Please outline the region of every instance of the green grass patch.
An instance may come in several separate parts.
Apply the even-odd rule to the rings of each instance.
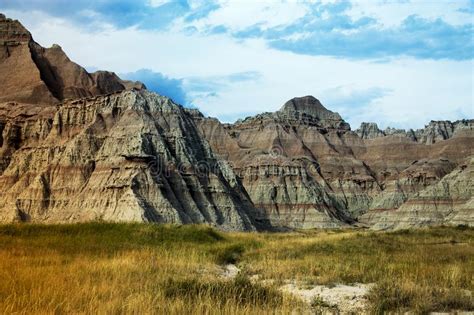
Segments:
[[[120,251],[135,249],[155,247],[166,247],[170,248],[187,244],[205,247],[226,241],[224,234],[204,225],[185,225],[181,226],[171,225],[123,223],[85,223],[80,224],[43,225],[39,224],[16,224],[0,226],[0,240],[4,247],[14,247],[29,246],[39,249],[52,249],[67,254],[73,255],[96,254],[114,254]]]

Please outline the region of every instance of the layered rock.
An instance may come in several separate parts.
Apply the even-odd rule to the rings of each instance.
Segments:
[[[365,221],[376,229],[399,229],[433,225],[449,224],[456,225],[467,225],[474,226],[474,158],[470,158],[435,184],[427,187],[410,198],[396,210],[375,212],[365,215]]]
[[[381,185],[382,191],[373,198],[371,203],[367,210],[367,216],[372,212],[396,209],[414,195],[430,186],[435,184],[467,158],[474,155],[472,143],[474,142],[474,131],[455,133],[452,138],[429,145],[416,142],[402,135],[393,135],[366,140],[363,147],[352,147],[356,157],[368,165]],[[359,219],[365,222],[365,216]]]
[[[29,116],[18,116],[14,113],[18,105],[13,103],[8,113],[11,117],[3,131],[4,166],[0,178],[0,221],[67,222],[76,222],[93,220],[186,223],[210,223],[225,229],[249,230],[262,227],[264,220],[256,211],[227,162],[214,156],[207,142],[199,136],[195,124],[188,112],[168,99],[146,91],[130,91],[106,96],[65,102],[58,107],[48,109],[35,107]]]
[[[397,209],[417,193],[437,183],[454,169],[465,158],[473,155],[474,133],[468,120],[453,123],[453,132],[447,134],[447,140],[427,141],[425,137],[418,142],[413,132],[408,133],[389,129],[381,132],[375,124],[367,124],[354,133],[338,114],[328,111],[319,101],[311,97],[290,99],[278,112],[261,114],[230,125],[221,125],[217,120],[200,117],[196,118],[203,134],[209,141],[214,151],[230,161],[256,207],[265,211],[273,225],[289,227],[326,227],[360,222],[373,224],[366,218],[377,212]],[[429,134],[430,127],[417,134]]]
[[[392,213],[401,213],[411,225],[442,222],[436,219],[438,204],[428,199],[439,193],[423,196],[423,216],[409,216],[414,198],[440,183],[449,182],[467,156],[472,156],[473,133],[468,129],[453,134],[452,138],[427,145],[413,141],[401,134],[362,140],[337,114],[325,110],[318,101],[316,111],[295,107],[275,112],[258,115],[232,125],[221,124],[218,120],[204,117],[200,112],[175,105],[168,99],[149,92],[130,91],[99,97],[67,101],[59,105],[42,106],[9,102],[0,105],[0,221],[78,222],[92,220],[164,222],[185,223],[208,222],[227,229],[302,228],[349,226],[358,222],[380,228],[396,228],[403,218],[396,215],[390,223],[383,223],[382,219],[389,220]],[[442,223],[473,224],[469,189],[459,200],[463,201],[456,211],[445,215]],[[449,199],[458,200],[455,191],[451,189]],[[298,104],[298,98],[291,101]]]
[[[222,124],[216,119],[204,117],[199,111],[174,104],[170,99],[146,91],[142,84],[120,80],[114,73],[101,71],[90,74],[68,58],[58,45],[45,49],[33,41],[30,33],[18,22],[0,16],[0,169],[0,221],[73,222],[96,220],[183,223],[209,223],[224,229],[246,230],[280,228],[321,228],[365,225],[380,229],[401,228],[434,224],[473,224],[473,194],[474,120],[448,121],[432,121],[424,128],[415,131],[389,128],[382,131],[374,123],[364,123],[355,133],[339,114],[326,109],[316,98],[309,96],[293,98],[274,113],[263,113],[232,124]]]
[[[265,211],[273,225],[288,227],[334,227],[353,223],[356,214],[367,208],[370,202],[367,192],[374,192],[380,189],[378,183],[364,163],[355,159],[346,142],[361,142],[355,133],[350,132],[349,126],[339,115],[328,110],[316,99],[312,97],[290,99],[278,112],[258,115],[225,127],[216,120],[201,118],[197,120],[203,134],[210,143],[214,151],[230,161],[256,207]]]
[[[340,115],[325,108],[318,99],[312,96],[305,96],[303,97],[296,97],[286,102],[278,112],[276,112],[274,116],[286,121],[295,121],[299,124],[303,123],[310,124],[326,128],[331,128],[345,130],[349,130],[350,126],[342,119]]]
[[[429,160],[425,159],[413,161],[410,166],[395,174],[387,176],[383,181],[383,192],[374,197],[370,205],[369,210],[375,211],[382,210],[390,210],[395,209],[402,205],[408,198],[429,186],[435,184],[454,169],[456,164],[443,158]]]
[[[58,103],[65,99],[73,99],[83,97],[88,97],[120,91],[132,88],[144,88],[144,84],[137,82],[123,81],[111,72],[101,71],[90,74],[83,68],[70,60],[58,45],[54,45],[50,48],[43,48],[33,40],[32,36],[18,21],[9,19],[0,13],[0,87],[0,102],[12,101],[35,104],[49,104]]]

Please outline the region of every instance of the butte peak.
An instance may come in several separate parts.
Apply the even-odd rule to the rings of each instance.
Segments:
[[[298,97],[293,98],[288,101],[283,105],[279,111],[280,113],[291,116],[295,116],[308,115],[317,118],[321,120],[328,119],[338,120],[342,120],[339,114],[331,111],[324,107],[320,101],[313,96],[309,95],[308,96]]]
[[[306,111],[316,109],[314,108],[321,110],[327,110],[321,103],[318,99],[311,95],[306,95],[308,96],[299,97],[295,97],[289,100],[285,103],[281,109],[281,111]]]
[[[19,21],[7,18],[2,14],[0,18],[0,88],[0,102],[16,102],[41,105],[57,104],[67,99],[73,99],[103,95],[131,89],[145,89],[144,83],[121,80],[114,72],[100,71],[89,73],[86,69],[71,61],[59,44],[54,44],[49,48],[45,48],[34,41],[31,34]]]

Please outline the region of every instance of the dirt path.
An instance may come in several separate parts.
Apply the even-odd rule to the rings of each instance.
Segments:
[[[314,285],[316,286],[301,285],[294,281],[289,281],[278,289],[283,292],[294,296],[307,303],[309,307],[317,312],[322,311],[337,311],[338,314],[343,314],[362,313],[367,312],[367,301],[366,296],[372,284],[357,284],[349,285],[339,284],[330,286],[326,285]],[[220,273],[220,277],[230,280],[236,277],[241,270],[236,266],[232,264],[221,267]],[[252,277],[252,280],[258,282],[258,277]],[[270,281],[266,280],[267,284]]]

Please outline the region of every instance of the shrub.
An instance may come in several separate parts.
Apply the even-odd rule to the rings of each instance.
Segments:
[[[259,284],[252,283],[247,277],[239,275],[231,281],[207,281],[194,278],[182,280],[176,280],[170,277],[164,284],[164,294],[166,298],[183,299],[191,301],[196,301],[205,299],[209,299],[221,305],[228,303],[247,306],[270,307],[277,307],[281,305],[283,301],[283,297],[281,293],[272,287],[266,287]]]
[[[241,258],[245,250],[245,247],[241,244],[232,244],[234,245],[226,246],[226,247],[215,250],[216,260],[217,264],[236,264]]]

